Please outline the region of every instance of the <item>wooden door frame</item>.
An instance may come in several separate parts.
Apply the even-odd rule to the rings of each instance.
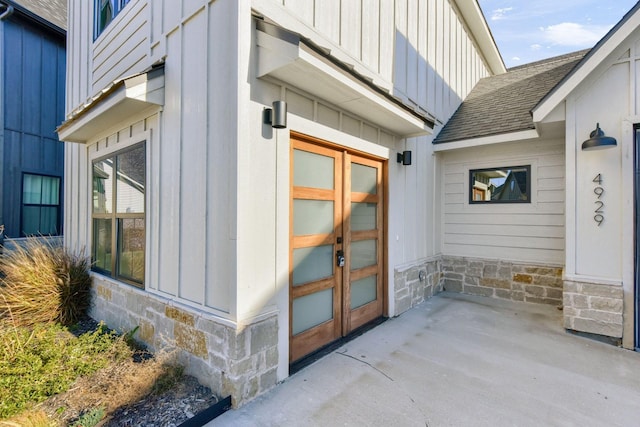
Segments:
[[[381,187],[383,192],[382,203],[383,214],[381,219],[377,219],[378,223],[382,223],[381,244],[382,249],[380,253],[382,257],[381,264],[382,288],[382,316],[387,318],[389,313],[388,246],[388,232],[389,186],[388,159],[322,139],[294,131],[290,131],[289,140],[289,152],[293,154],[293,146],[292,142],[294,139],[301,142],[311,144],[317,147],[324,148],[353,155],[381,163],[382,182]],[[290,153],[289,166],[289,238],[289,292],[289,317],[288,321],[289,329],[289,359],[291,363],[293,354],[292,343],[292,305],[293,301],[292,282],[292,264],[293,234],[292,229],[293,225],[293,159]],[[343,174],[347,162],[343,160]],[[345,195],[343,190],[342,197],[344,201]],[[342,303],[339,308],[342,313]],[[341,179],[340,185],[344,185]],[[337,308],[334,307],[334,315]]]
[[[380,310],[381,314],[385,316],[385,302],[384,277],[386,273],[383,258],[385,254],[384,247],[386,241],[385,236],[385,208],[384,169],[385,161],[353,153],[346,151],[344,161],[344,172],[345,176],[351,176],[351,169],[353,164],[358,164],[374,168],[379,171],[379,182],[376,182],[376,194],[370,194],[347,191],[343,191],[344,209],[348,213],[349,220],[344,222],[344,228],[345,244],[350,248],[353,241],[354,233],[351,229],[351,205],[354,192],[358,195],[356,202],[368,203],[367,199],[377,199],[376,225],[375,232],[368,230],[354,232],[360,235],[364,234],[364,240],[377,239],[376,252],[379,260],[375,265],[375,270],[379,270],[376,274],[376,293],[382,295],[380,306],[376,307],[369,304],[351,310],[350,304],[351,286],[354,276],[371,277],[372,265],[355,271],[351,271],[351,255],[347,259],[347,263],[344,275],[346,283],[343,287],[343,336],[347,335],[375,318],[371,318],[365,321],[361,320],[354,326],[352,322],[355,311],[368,317],[373,315],[372,311],[376,312]],[[362,237],[355,241],[361,241]]]

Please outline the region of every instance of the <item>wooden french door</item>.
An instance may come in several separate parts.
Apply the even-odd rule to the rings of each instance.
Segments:
[[[292,134],[291,147],[290,261],[290,362],[295,361],[383,315],[383,238],[384,234],[383,189],[383,162],[355,154],[343,149],[321,144],[310,138]]]

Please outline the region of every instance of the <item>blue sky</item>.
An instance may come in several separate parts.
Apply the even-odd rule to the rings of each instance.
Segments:
[[[592,47],[636,4],[636,0],[478,0],[507,68],[583,49]]]

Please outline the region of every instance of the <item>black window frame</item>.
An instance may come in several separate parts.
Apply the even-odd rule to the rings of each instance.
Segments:
[[[475,205],[498,204],[516,204],[531,203],[531,164],[527,165],[519,165],[498,167],[471,169],[469,171],[469,203]],[[526,172],[526,188],[524,192],[526,196],[526,200],[501,200],[497,199],[483,200],[474,200],[474,189],[475,179],[474,174],[477,173],[504,170],[510,171],[516,169],[524,169]]]
[[[55,175],[51,175],[39,173],[22,172],[20,203],[20,237],[35,236],[33,235],[42,236],[62,236],[62,217],[61,213],[62,209],[62,177]],[[27,175],[48,178],[53,178],[58,180],[58,204],[43,204],[25,203],[24,196],[24,192],[25,178]],[[37,233],[31,234],[24,233],[24,207],[45,207],[49,208],[56,207],[56,234],[48,233],[43,233],[39,230]]]
[[[140,141],[121,150],[91,160],[91,187],[92,191],[91,204],[91,257],[92,265],[91,270],[106,276],[139,288],[144,290],[145,286],[146,267],[144,271],[142,280],[136,280],[135,278],[118,273],[120,269],[120,250],[122,246],[122,237],[119,232],[120,228],[119,223],[124,220],[142,220],[144,225],[144,232],[143,267],[146,263],[147,203],[146,183],[147,179],[147,146],[146,141]],[[143,149],[145,158],[144,165],[144,198],[143,203],[144,213],[119,213],[117,207],[117,180],[117,157],[139,148]],[[112,204],[110,213],[94,213],[94,198],[95,184],[94,165],[108,159],[113,159],[112,166],[114,173],[112,184]],[[107,270],[96,265],[96,230],[95,225],[97,220],[106,220],[110,221],[111,270]]]
[[[93,36],[94,42],[99,37],[116,17],[127,5],[132,0],[94,0],[94,32]],[[102,15],[104,9],[108,4],[111,8],[108,19],[103,24]]]

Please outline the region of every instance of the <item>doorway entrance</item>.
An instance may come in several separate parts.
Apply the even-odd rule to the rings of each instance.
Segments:
[[[290,307],[290,363],[295,361],[325,346],[383,315],[384,204],[383,161],[363,156],[338,147],[327,145],[308,137],[291,134],[290,265],[289,279]]]

